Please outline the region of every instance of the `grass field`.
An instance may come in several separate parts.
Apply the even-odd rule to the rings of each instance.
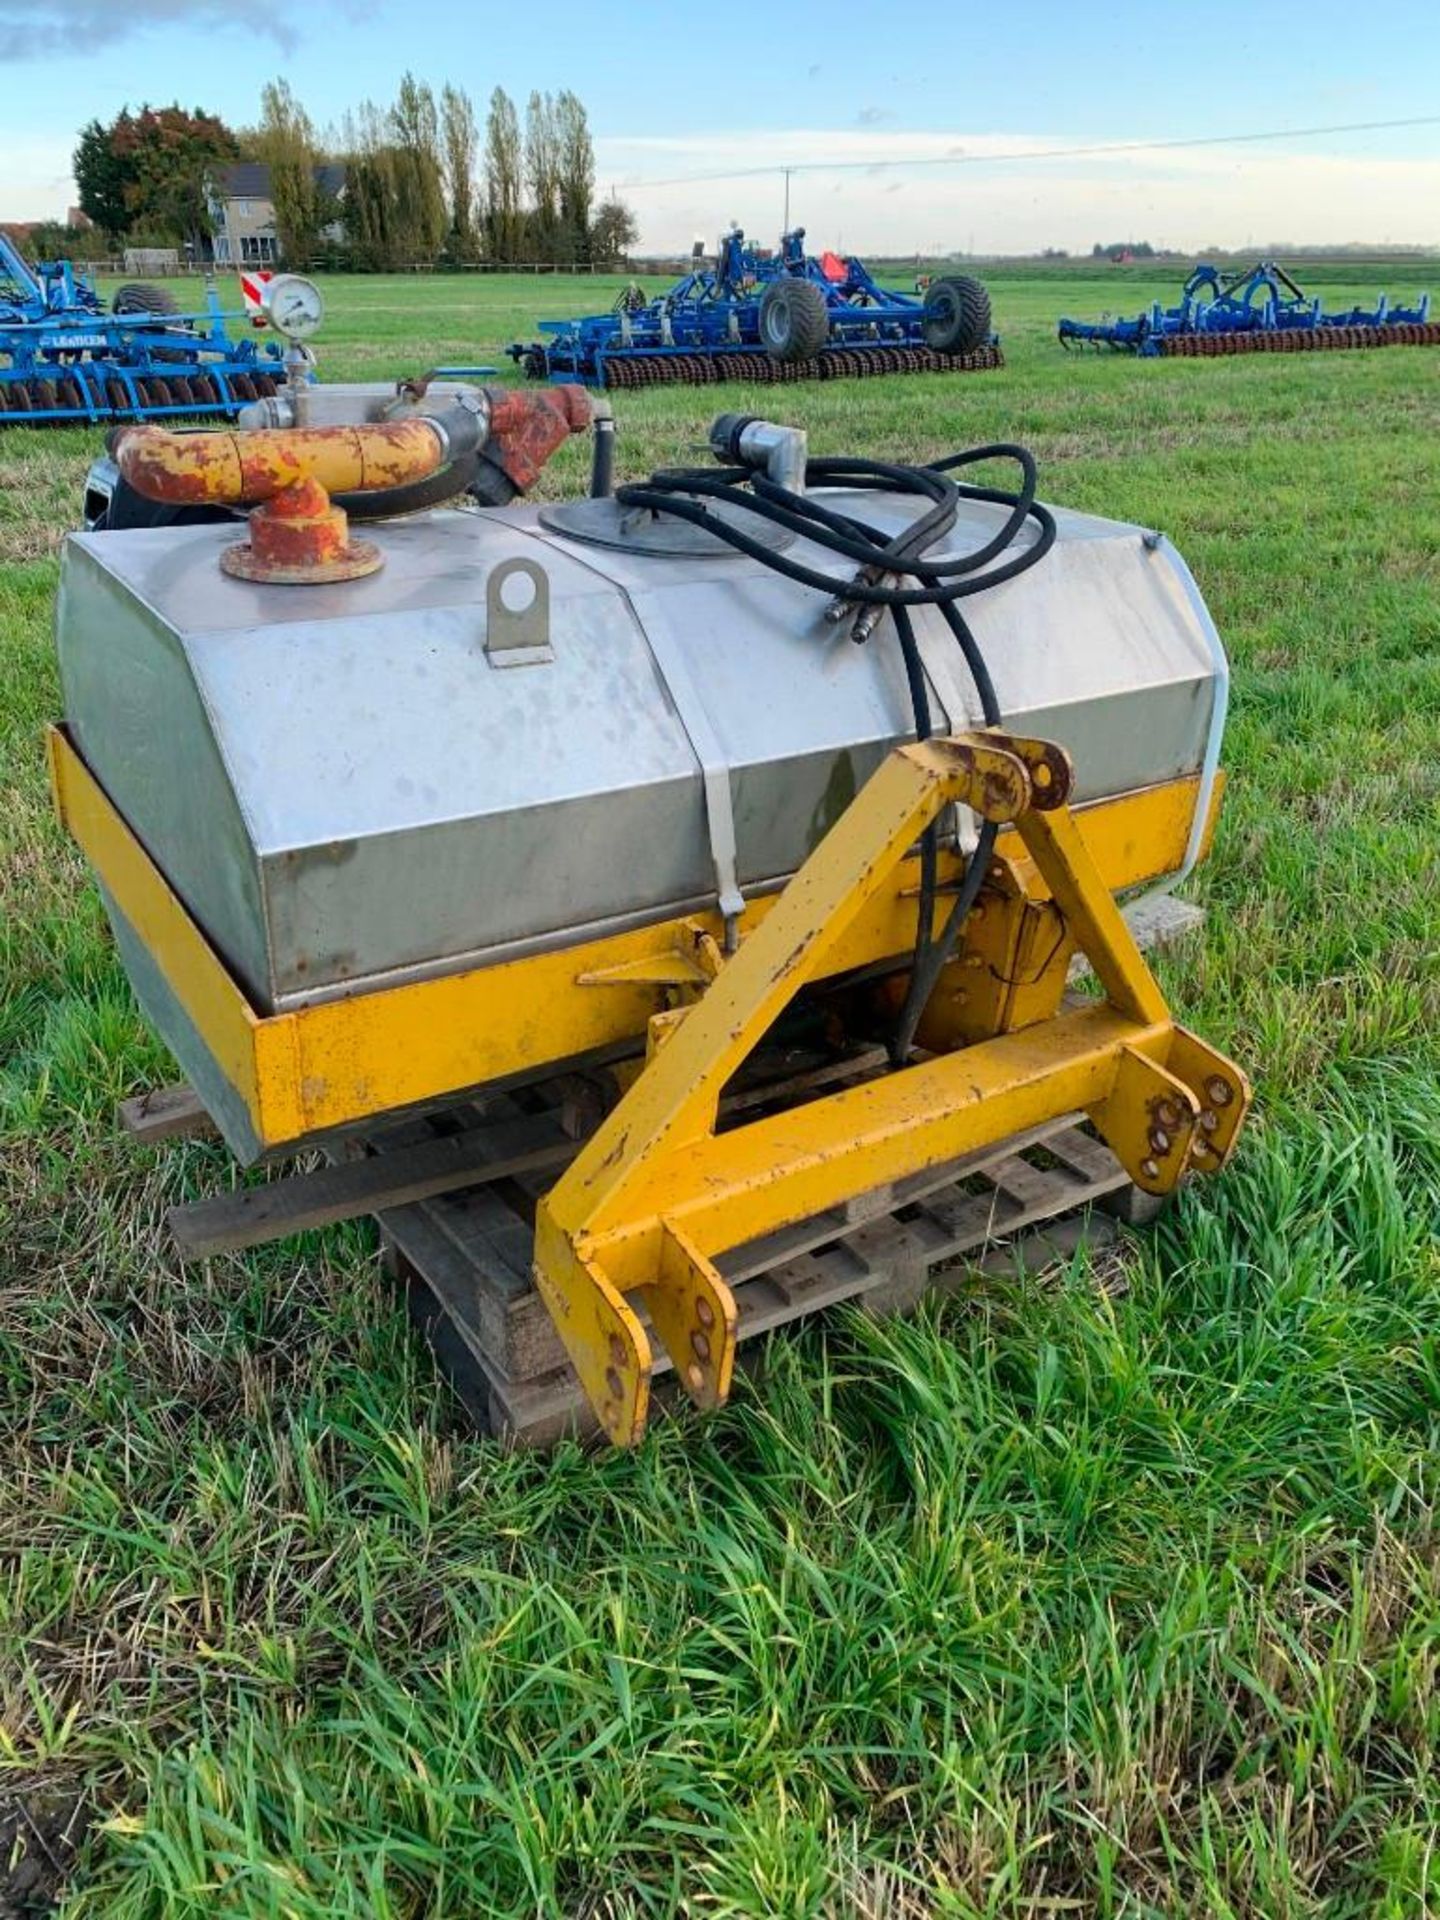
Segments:
[[[902,1325],[842,1316],[782,1344],[722,1417],[663,1420],[634,1456],[511,1458],[465,1431],[383,1286],[366,1230],[332,1230],[183,1277],[163,1247],[162,1208],[228,1177],[218,1148],[140,1152],[115,1138],[116,1098],[173,1071],[137,1016],[85,873],[49,818],[39,734],[60,706],[49,633],[58,554],[98,434],[0,434],[0,1417],[0,1846],[0,1864],[49,1877],[90,1820],[63,1909],[70,1916],[787,1916],[1422,1916],[1440,1911],[1440,1258],[1440,354],[1421,350],[1156,364],[1062,356],[1052,322],[1171,291],[1134,274],[993,285],[1009,365],[990,377],[621,397],[624,470],[685,458],[719,405],[779,410],[809,426],[813,449],[922,457],[1001,436],[1033,446],[1050,499],[1166,528],[1193,565],[1235,661],[1230,798],[1214,858],[1193,889],[1210,910],[1204,936],[1161,968],[1184,1017],[1248,1066],[1260,1108],[1239,1164],[1128,1247],[1125,1290],[1097,1288],[1083,1267],[1022,1290],[993,1283]],[[536,317],[609,301],[605,282],[423,280],[333,282],[324,370],[372,378],[494,353]],[[579,448],[555,463],[549,487],[579,484]]]

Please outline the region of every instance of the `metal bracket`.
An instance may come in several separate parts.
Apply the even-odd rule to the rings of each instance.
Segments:
[[[492,568],[486,583],[486,630],[483,649],[492,667],[515,667],[550,663],[554,657],[550,639],[550,600],[548,575],[536,562],[519,556]]]

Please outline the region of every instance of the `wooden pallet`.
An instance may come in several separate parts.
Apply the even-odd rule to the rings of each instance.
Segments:
[[[723,1254],[716,1264],[736,1295],[741,1352],[760,1335],[847,1300],[880,1314],[908,1311],[928,1292],[966,1284],[975,1268],[1047,1265],[1114,1236],[1114,1218],[1091,1212],[1100,1203],[1122,1214],[1133,1188],[1113,1156],[1073,1114],[873,1196]],[[597,1426],[530,1274],[535,1181],[523,1180],[456,1192],[379,1214],[388,1268],[405,1286],[412,1316],[425,1332],[457,1393],[476,1420],[518,1445],[549,1446],[567,1434],[589,1435]],[[656,1379],[671,1371],[668,1356],[656,1341]]]

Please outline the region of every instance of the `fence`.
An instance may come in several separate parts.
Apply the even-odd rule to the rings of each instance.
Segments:
[[[403,263],[393,268],[372,270],[379,273],[583,275],[600,276],[637,271],[636,264],[628,259],[610,263],[511,262],[466,262],[432,261]],[[169,265],[138,265],[141,258],[154,258],[156,254],[127,249],[126,256],[79,260],[77,264],[103,277],[142,273],[152,277],[202,277],[212,274],[223,276],[242,271],[238,264],[225,265],[173,259]],[[340,259],[320,257],[292,270],[349,273],[370,273]],[[643,266],[649,272],[661,271],[648,261]],[[266,267],[288,270],[274,262],[266,262]]]

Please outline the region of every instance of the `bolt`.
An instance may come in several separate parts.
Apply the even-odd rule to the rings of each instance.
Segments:
[[[1226,1080],[1216,1074],[1207,1081],[1206,1090],[1213,1105],[1222,1108],[1231,1104],[1234,1098],[1234,1090]]]
[[[990,878],[994,881],[999,882],[1003,881],[1005,874],[1005,868],[997,862],[990,867]]]
[[[605,1379],[606,1387],[612,1398],[619,1399],[622,1392],[622,1383],[620,1375],[615,1368],[611,1367],[606,1372]]]
[[[1158,1179],[1160,1171],[1158,1164],[1154,1159],[1147,1158],[1141,1165],[1140,1170],[1144,1177],[1152,1181]]]
[[[1157,1105],[1155,1112],[1156,1119],[1161,1126],[1167,1129],[1174,1129],[1179,1125],[1181,1117],[1180,1110],[1174,1100],[1162,1099]]]
[[[1211,1108],[1205,1108],[1199,1116],[1199,1126],[1205,1133],[1214,1133],[1219,1127],[1219,1117]]]
[[[967,955],[963,964],[968,969],[975,970],[983,967],[985,963],[982,955],[975,953]]]
[[[986,910],[985,903],[981,900],[977,900],[970,910],[972,918],[978,921],[985,917]]]
[[[1215,1151],[1210,1141],[1198,1133],[1193,1139],[1191,1147],[1191,1155],[1193,1159],[1199,1160],[1210,1157]]]
[[[713,1326],[715,1317],[714,1310],[708,1299],[702,1297],[697,1300],[696,1307],[697,1316],[703,1328],[708,1329]]]
[[[626,1363],[628,1356],[624,1341],[618,1333],[612,1333],[609,1340],[609,1349],[612,1362],[616,1368],[623,1368]]]
[[[686,1369],[686,1381],[693,1392],[699,1392],[704,1385],[705,1381],[704,1373],[700,1365],[692,1364]]]
[[[1151,1147],[1158,1154],[1163,1155],[1169,1152],[1171,1142],[1170,1135],[1164,1128],[1156,1127],[1150,1131],[1149,1140]]]
[[[698,1330],[692,1333],[690,1343],[693,1351],[699,1361],[706,1362],[710,1356],[710,1345],[707,1335],[703,1332]]]

